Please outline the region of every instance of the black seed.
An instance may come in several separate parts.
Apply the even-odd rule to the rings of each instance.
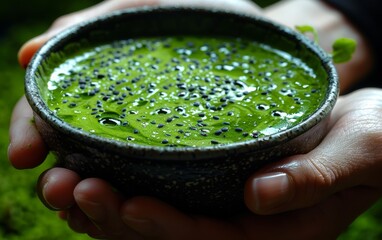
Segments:
[[[283,116],[282,115],[282,112],[280,111],[274,110],[276,111],[272,111],[272,116],[279,117]]]
[[[178,97],[184,97],[188,94],[185,92],[180,92],[178,95]]]
[[[176,126],[184,126],[184,124],[182,123],[176,123]]]
[[[215,120],[219,120],[221,118],[218,116],[213,116],[214,121]]]
[[[217,130],[214,134],[218,136],[222,134],[222,131],[221,130]]]
[[[252,133],[252,137],[254,138],[258,138],[259,137],[259,133],[256,131]]]
[[[76,107],[78,105],[75,103],[70,103],[69,106],[71,108]]]
[[[223,132],[227,132],[229,129],[226,127],[225,127],[220,130]]]
[[[158,128],[162,128],[166,125],[162,124],[158,124],[157,126]]]
[[[238,132],[242,132],[244,130],[241,128],[235,128],[235,131]]]
[[[98,74],[97,77],[98,79],[102,79],[106,76],[103,74]]]
[[[205,113],[198,113],[198,116],[201,117],[205,117]]]
[[[233,116],[235,114],[231,111],[230,111],[226,114],[229,116]]]
[[[256,107],[256,109],[261,110],[266,110],[267,106],[263,104],[258,104]]]
[[[154,124],[156,124],[156,122],[157,121],[153,120],[149,123]]]
[[[193,106],[198,107],[200,106],[200,103],[199,102],[195,102],[193,105]]]
[[[190,130],[197,130],[197,128],[193,126],[189,127]]]
[[[163,141],[162,139],[162,144],[167,144],[169,141],[165,139]]]
[[[248,132],[244,132],[242,135],[245,137],[246,137],[250,134]]]
[[[163,108],[159,109],[155,112],[158,114],[167,114],[171,113],[171,110],[167,108]]]
[[[223,122],[223,125],[230,125],[230,122]]]
[[[171,118],[167,118],[166,122],[170,123],[171,121],[172,123],[173,118],[169,117]]]
[[[139,132],[139,130],[138,129],[134,129],[134,134],[138,134]]]
[[[211,144],[219,144],[219,142],[215,140],[211,140]]]

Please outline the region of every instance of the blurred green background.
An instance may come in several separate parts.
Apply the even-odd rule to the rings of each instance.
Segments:
[[[15,0],[11,1],[2,1],[0,8],[0,108],[2,112],[0,118],[0,239],[9,240],[48,240],[52,239],[81,240],[91,239],[85,235],[74,233],[67,227],[66,223],[58,218],[55,213],[46,209],[39,201],[35,192],[35,183],[40,173],[52,164],[54,160],[50,157],[43,165],[36,169],[19,171],[12,168],[7,159],[7,150],[9,139],[8,131],[10,115],[14,105],[23,93],[23,79],[25,71],[17,64],[17,52],[24,42],[46,30],[54,19],[64,14],[96,4],[100,0],[83,0],[79,1],[73,0],[54,2],[47,0],[34,0],[30,1]],[[358,218],[339,239],[382,239],[382,201]],[[264,6],[278,0],[258,0],[257,3]]]

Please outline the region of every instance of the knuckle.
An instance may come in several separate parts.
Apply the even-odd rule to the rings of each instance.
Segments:
[[[73,13],[65,15],[64,15],[57,18],[53,23],[51,27],[52,28],[59,28],[59,29],[71,26],[84,20],[85,20],[85,18],[84,16],[77,13]]]
[[[55,19],[52,25],[52,27],[58,27],[66,25],[70,22],[70,18],[69,15],[66,15],[58,17],[56,20]]]
[[[326,156],[321,156],[318,158],[313,159],[309,158],[307,162],[309,169],[313,176],[315,185],[315,189],[319,190],[327,188],[331,186],[335,183],[338,178],[340,174],[338,169],[334,166],[337,166],[332,164],[327,164],[328,162]]]

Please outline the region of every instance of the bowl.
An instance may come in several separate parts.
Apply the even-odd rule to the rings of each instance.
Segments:
[[[214,215],[229,215],[244,211],[243,192],[245,181],[257,170],[263,166],[287,156],[308,152],[318,145],[326,133],[329,115],[336,101],[338,93],[338,78],[330,57],[320,47],[304,36],[288,28],[259,17],[225,11],[186,7],[147,7],[149,8],[129,9],[114,12],[69,28],[48,41],[35,55],[27,68],[25,86],[26,96],[34,112],[35,123],[44,140],[56,157],[58,166],[73,170],[83,177],[98,177],[106,180],[127,197],[143,195],[156,197],[186,212]],[[265,134],[252,133],[249,139],[220,144],[203,144],[196,146],[172,146],[156,144],[142,144],[100,136],[71,125],[58,116],[57,109],[48,106],[47,101],[50,86],[48,73],[60,64],[62,59],[77,53],[82,49],[115,41],[139,38],[156,37],[160,38],[168,36],[222,36],[237,39],[245,38],[276,50],[278,54],[295,63],[299,62],[307,67],[306,72],[314,70],[314,75],[322,89],[319,101],[310,114],[296,124]],[[256,72],[247,72],[249,76],[267,78]],[[310,97],[317,90],[309,89],[303,96]],[[269,84],[267,90],[259,86],[257,90],[272,91]],[[296,103],[293,93],[288,94]],[[105,76],[96,75],[99,79]]]

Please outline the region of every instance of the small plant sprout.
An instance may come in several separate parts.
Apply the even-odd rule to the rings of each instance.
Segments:
[[[337,38],[332,45],[332,53],[330,53],[331,56],[334,63],[343,63],[348,61],[351,60],[352,56],[356,49],[357,42],[353,39],[347,38]],[[312,26],[306,25],[302,25],[300,26],[295,26],[296,30],[297,30],[303,34],[308,35],[306,34],[311,34],[313,37],[314,42],[318,44],[319,40],[317,31]]]

